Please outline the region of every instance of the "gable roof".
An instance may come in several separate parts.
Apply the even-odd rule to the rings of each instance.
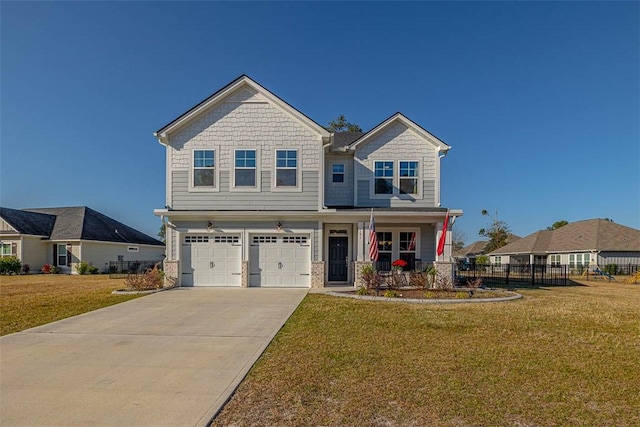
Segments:
[[[0,217],[20,234],[43,236],[49,236],[53,229],[56,217],[52,215],[42,213],[28,212],[21,210],[0,207]]]
[[[47,237],[51,240],[86,240],[164,246],[162,242],[90,208],[82,206],[78,207],[36,208],[20,210],[5,208],[0,208],[0,216],[21,234],[35,235]]]
[[[514,254],[537,254],[594,251],[640,251],[640,230],[631,228],[602,219],[590,219],[568,224],[555,230],[541,230],[494,251],[489,255]]]
[[[334,149],[341,149],[348,146],[365,134],[364,132],[350,132],[347,131],[343,132],[335,132],[333,136],[332,147]]]
[[[455,252],[454,256],[463,257],[470,256],[482,255],[486,254],[486,248],[489,242],[489,241],[484,240],[482,241],[477,241]],[[517,241],[521,239],[521,237],[511,233],[510,232],[506,240],[507,244]]]
[[[464,247],[458,251],[455,252],[454,256],[465,257],[471,255],[482,255],[485,251],[488,241],[477,241],[473,243]]]
[[[435,136],[414,122],[409,119],[401,113],[399,111],[379,124],[356,140],[349,145],[350,149],[354,149],[370,140],[382,132],[393,124],[398,122],[417,133],[420,136],[438,148],[439,151],[445,153],[452,148],[451,147]]]
[[[249,87],[263,96],[270,102],[274,104],[319,134],[325,139],[330,138],[330,133],[323,127],[259,84],[245,74],[243,74],[190,109],[158,130],[154,134],[162,144],[166,144],[169,134],[181,128],[193,120],[199,117],[225,99],[245,87]]]

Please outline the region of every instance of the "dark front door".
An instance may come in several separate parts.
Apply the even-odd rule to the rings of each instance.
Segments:
[[[348,279],[347,259],[348,255],[348,237],[329,237],[329,264],[328,281],[339,281],[346,282]]]

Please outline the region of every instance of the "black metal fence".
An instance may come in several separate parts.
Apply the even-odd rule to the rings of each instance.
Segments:
[[[116,278],[125,278],[130,275],[143,274],[146,270],[151,269],[158,263],[158,268],[162,269],[162,261],[110,261],[108,266],[109,278],[113,279]]]
[[[486,285],[568,285],[569,267],[565,265],[555,266],[544,264],[525,265],[519,264],[486,265],[476,264],[468,267],[466,269],[458,268],[456,274],[458,280],[463,282],[469,279],[481,278]]]

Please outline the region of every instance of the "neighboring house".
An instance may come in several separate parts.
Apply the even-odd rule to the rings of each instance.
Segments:
[[[598,266],[603,267],[610,264],[625,265],[640,265],[640,230],[631,228],[602,219],[590,219],[571,223],[554,230],[541,230],[496,250],[490,253],[490,263],[495,264],[534,264],[567,265],[572,267]]]
[[[153,134],[166,149],[166,207],[155,211],[167,225],[167,259],[164,266],[167,275],[176,277],[182,286],[257,286],[320,287],[326,284],[353,283],[362,265],[369,261],[369,223],[372,207],[375,215],[379,255],[378,268],[389,270],[392,261],[399,258],[406,260],[411,268],[436,261],[436,244],[447,209],[440,206],[440,162],[450,147],[402,114],[396,113],[366,133],[353,132],[331,133],[244,74]],[[462,216],[462,210],[451,210],[451,216]],[[449,244],[442,260],[450,260]]]
[[[28,264],[34,272],[39,271],[45,263],[56,266],[64,273],[75,273],[75,266],[84,260],[105,273],[108,261],[161,261],[164,255],[164,243],[87,207],[60,207],[17,210],[8,208],[0,208],[0,242],[1,256],[15,256],[24,264]]]
[[[466,264],[475,264],[478,257],[487,254],[486,246],[487,248],[488,241],[477,241],[459,250],[454,252],[452,256],[457,261]],[[510,233],[507,239],[507,244],[511,243],[521,238],[521,237]]]

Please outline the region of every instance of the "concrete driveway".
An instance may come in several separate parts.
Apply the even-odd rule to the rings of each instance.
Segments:
[[[181,288],[155,294],[0,338],[0,426],[62,425],[67,426],[93,425],[136,426],[187,426],[206,425],[224,403],[307,293],[306,289]]]

